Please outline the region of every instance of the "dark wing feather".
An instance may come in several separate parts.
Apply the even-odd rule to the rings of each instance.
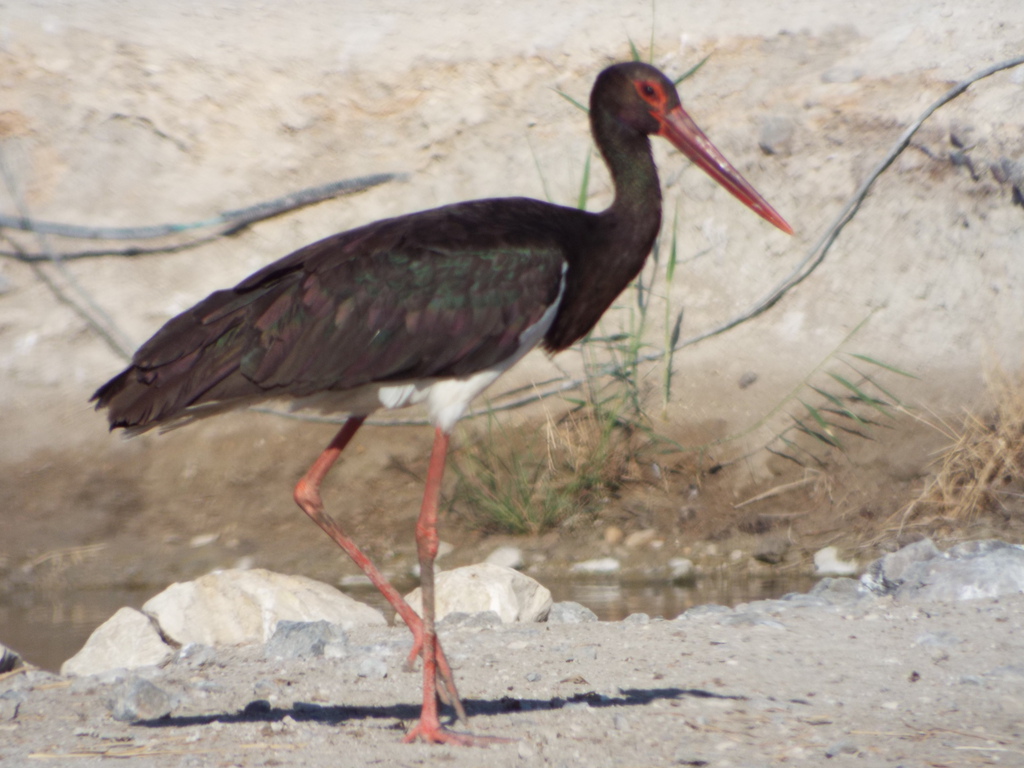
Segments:
[[[370,383],[467,375],[497,364],[516,352],[520,336],[557,299],[565,256],[564,229],[558,226],[562,209],[535,201],[514,199],[467,203],[380,222],[316,242],[257,272],[230,290],[216,292],[169,322],[137,351],[131,366],[96,392],[97,407],[108,407],[112,426],[143,427],[182,417],[193,406],[270,396],[302,397],[325,391],[342,391]]]

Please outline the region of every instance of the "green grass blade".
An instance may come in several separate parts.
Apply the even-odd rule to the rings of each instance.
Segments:
[[[710,58],[710,54],[709,54],[674,81],[674,84],[678,86],[680,83],[694,75]]]
[[[573,105],[586,113],[589,113],[589,109],[584,105],[571,96],[558,89],[554,89],[557,94],[561,96]]]
[[[899,399],[891,392],[880,384],[872,377],[864,373],[854,366],[848,361],[843,361],[846,365],[858,374],[863,379],[872,385],[884,395],[889,398],[891,402],[897,405],[901,404]]]
[[[841,414],[866,426],[866,422],[857,414],[845,406],[839,398],[824,390],[811,384],[810,388],[829,401],[834,404]]]
[[[675,211],[673,222],[673,229],[668,262],[666,266],[666,281],[669,285],[672,283],[676,266],[678,261],[678,214],[679,212],[677,204]]]
[[[852,392],[858,401],[863,403],[873,408],[889,418],[893,418],[886,408],[888,403],[872,397],[848,380],[842,376],[829,371],[828,375]]]
[[[635,62],[641,62],[642,58],[635,44],[631,38],[629,38],[629,43],[631,51],[632,59]]]
[[[791,416],[798,430],[809,436],[813,437],[831,447],[841,448],[841,446],[835,438],[825,432],[819,431],[811,428],[798,418],[794,416]]]
[[[672,330],[669,341],[667,352],[671,353],[674,352],[675,346],[678,342],[681,331],[681,327],[684,316],[684,309],[680,309],[672,326]]]
[[[818,409],[801,400],[801,403],[818,426],[823,433],[828,437],[831,443],[836,447],[842,448],[841,443],[835,435],[833,425],[824,418]]]
[[[873,365],[880,367],[902,376],[915,379],[918,379],[919,377],[911,373],[866,355],[854,353],[849,353],[851,356]]]
[[[591,165],[591,154],[588,149],[577,202],[577,208],[581,210],[585,210],[589,192],[589,185]]]

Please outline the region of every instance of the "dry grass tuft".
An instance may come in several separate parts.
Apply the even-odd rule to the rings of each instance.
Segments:
[[[928,517],[941,519],[948,524],[967,525],[986,515],[998,515],[1005,519],[1024,518],[1024,373],[1013,377],[1001,369],[990,375],[989,388],[994,400],[994,407],[987,417],[968,413],[959,427],[944,425],[943,430],[951,437],[952,445],[942,456],[941,465],[934,479],[902,513],[903,523]]]

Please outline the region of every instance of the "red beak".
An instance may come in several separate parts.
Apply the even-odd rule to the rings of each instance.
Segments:
[[[793,229],[741,175],[711,142],[680,105],[666,113],[652,113],[662,126],[657,135],[664,137],[715,180],[746,205],[766,220],[788,234],[793,234]]]

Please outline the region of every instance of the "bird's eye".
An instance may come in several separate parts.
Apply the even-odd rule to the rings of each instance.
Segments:
[[[641,90],[644,96],[650,98],[655,96],[656,92],[655,88],[649,83],[642,83],[641,86]]]

